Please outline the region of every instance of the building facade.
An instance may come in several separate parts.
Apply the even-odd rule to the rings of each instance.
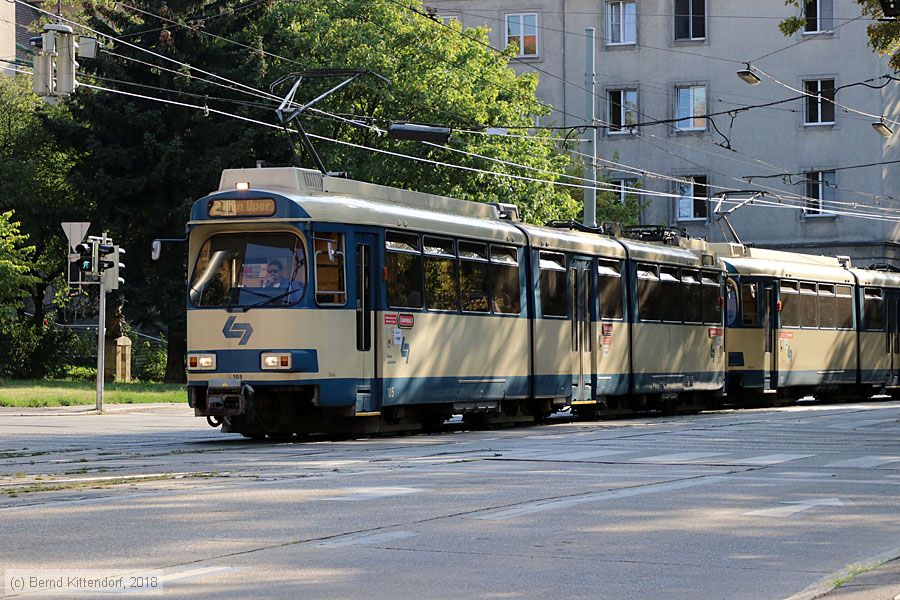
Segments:
[[[574,125],[585,122],[588,93],[585,83],[586,28],[595,28],[596,85],[593,99],[600,130],[599,171],[625,193],[640,193],[643,223],[683,227],[692,235],[719,241],[726,239],[716,215],[761,192],[765,194],[735,209],[728,218],[742,241],[762,247],[789,248],[811,253],[848,255],[859,265],[886,262],[900,267],[900,163],[897,145],[900,140],[900,83],[882,78],[893,71],[868,46],[867,25],[855,0],[810,0],[799,10],[779,0],[478,0],[428,0],[427,7],[443,19],[457,19],[465,26],[489,26],[491,45],[498,49],[514,43],[520,53],[515,69],[539,71],[538,96],[555,109],[544,125]],[[790,15],[804,18],[801,32],[786,38],[777,26]],[[748,65],[760,81],[753,85],[736,74]],[[872,127],[883,116],[895,136]]]

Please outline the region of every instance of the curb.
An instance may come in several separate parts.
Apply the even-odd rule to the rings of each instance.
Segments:
[[[786,600],[814,600],[822,597],[833,591],[837,587],[832,583],[837,579],[849,574],[849,568],[845,568],[830,574],[820,579],[798,593],[783,599]],[[888,551],[862,560],[853,564],[864,567],[877,567],[883,564],[894,560],[900,558],[900,547]]]

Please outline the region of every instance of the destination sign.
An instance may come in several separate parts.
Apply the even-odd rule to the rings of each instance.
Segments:
[[[210,217],[266,217],[274,215],[276,210],[276,203],[274,199],[270,198],[250,198],[246,199],[221,199],[211,200],[208,205],[208,213]]]

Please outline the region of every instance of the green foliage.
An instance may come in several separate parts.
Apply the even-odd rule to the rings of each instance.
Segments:
[[[65,373],[70,357],[78,343],[76,336],[63,328],[33,324],[20,320],[11,320],[4,322],[0,321],[0,339],[4,340],[0,347],[0,378],[35,378],[61,376]]]
[[[22,298],[28,296],[28,290],[35,281],[34,277],[30,275],[31,269],[30,257],[35,248],[23,245],[27,242],[27,235],[23,235],[20,231],[20,223],[13,221],[13,211],[3,213],[0,213],[0,316],[11,308],[16,308]]]
[[[97,372],[96,371],[96,367],[90,367],[66,365],[62,370],[61,377],[64,381],[87,382],[91,382],[96,381]]]
[[[50,106],[44,103],[30,91],[30,80],[25,77],[0,77],[0,211],[14,210],[23,232],[28,235],[31,245],[26,252],[31,268],[31,274],[37,277],[31,289],[36,308],[35,324],[43,320],[43,295],[49,284],[63,273],[66,242],[60,225],[62,221],[83,220],[87,203],[76,195],[69,181],[69,175],[77,157],[72,150],[59,141],[58,132],[72,126],[65,105]]]
[[[869,44],[878,55],[889,56],[889,64],[896,71],[900,71],[900,21],[875,21],[868,25]],[[855,0],[861,8],[862,14],[876,19],[883,18],[883,12],[879,0]],[[779,23],[779,28],[785,36],[792,35],[801,30],[806,22],[801,16],[792,16]],[[797,0],[785,0],[785,5],[797,7],[798,11],[801,7]]]
[[[133,376],[141,382],[162,382],[165,378],[167,359],[167,352],[165,348],[153,347],[145,341],[142,345],[133,345],[133,359],[132,363],[135,369]]]

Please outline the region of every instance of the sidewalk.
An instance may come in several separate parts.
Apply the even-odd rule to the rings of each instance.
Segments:
[[[816,597],[831,600],[900,600],[900,558],[884,564],[872,571],[858,575],[843,585]]]
[[[65,416],[91,414],[98,414],[93,404],[84,405],[45,407],[0,407],[0,415],[7,416]],[[147,412],[167,414],[193,413],[185,401],[184,403],[144,403],[122,404],[104,403],[103,414],[135,412]]]

